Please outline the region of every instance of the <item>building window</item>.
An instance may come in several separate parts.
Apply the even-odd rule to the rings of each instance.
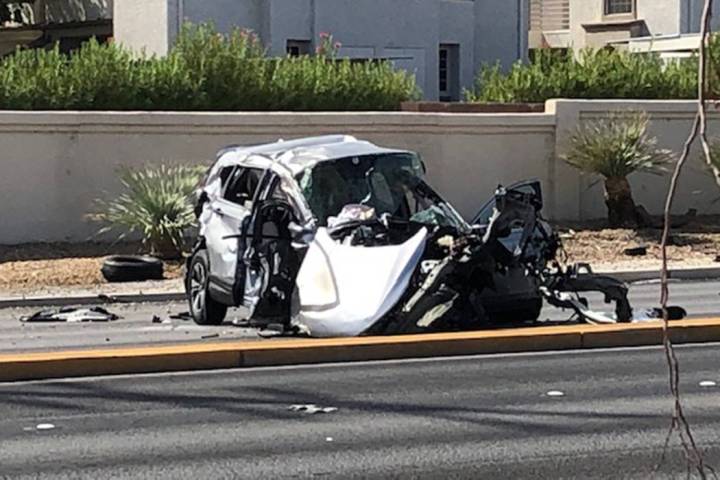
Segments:
[[[634,7],[634,0],[605,0],[605,15],[622,14],[629,14],[633,13]]]
[[[439,97],[440,101],[455,101],[459,100],[460,91],[459,86],[459,46],[452,44],[444,44],[439,46],[438,69],[438,83]]]
[[[440,92],[447,91],[448,83],[448,62],[449,52],[447,48],[442,48],[441,46],[439,53],[439,88]]]
[[[308,40],[286,40],[286,52],[288,56],[296,57],[304,55],[309,55],[311,52],[311,42]]]

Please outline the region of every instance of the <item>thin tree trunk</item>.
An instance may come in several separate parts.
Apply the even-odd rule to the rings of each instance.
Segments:
[[[632,228],[637,226],[637,212],[630,185],[626,177],[610,177],[605,179],[605,199],[608,212],[608,219],[611,227],[628,227]]]

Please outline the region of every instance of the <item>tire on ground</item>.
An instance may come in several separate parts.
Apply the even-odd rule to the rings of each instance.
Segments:
[[[111,256],[104,261],[101,270],[103,277],[109,282],[126,282],[152,280],[163,280],[163,265],[162,261],[154,257],[148,256]]]

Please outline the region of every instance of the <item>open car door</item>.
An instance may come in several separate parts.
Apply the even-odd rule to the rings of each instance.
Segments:
[[[269,323],[287,323],[290,317],[290,304],[296,277],[299,269],[299,255],[292,245],[291,222],[296,222],[299,216],[288,197],[280,186],[282,178],[270,170],[262,182],[259,190],[256,203],[246,229],[247,246],[243,260],[245,272],[243,305],[249,310],[249,318],[259,318]]]
[[[484,204],[480,210],[472,219],[470,224],[493,235],[511,254],[517,255],[529,238],[535,225],[536,213],[541,211],[543,206],[543,200],[541,184],[539,180],[530,180],[516,183],[508,187],[500,187],[494,196]],[[522,215],[515,207],[515,211],[506,211],[511,208],[526,204],[526,211]],[[500,218],[492,218],[500,210],[505,210],[507,222]],[[508,198],[514,201],[515,205],[502,204],[498,210],[498,201],[506,202]],[[487,231],[491,223],[494,223],[494,232]]]
[[[208,198],[206,207],[201,214],[206,217],[201,223],[205,225],[204,234],[210,265],[210,287],[215,298],[223,299],[225,303],[235,305],[242,301],[242,290],[239,285],[244,285],[245,268],[241,261],[245,253],[246,243],[243,231],[247,229],[258,184],[263,174],[262,170],[235,166],[227,168],[227,172],[221,172],[217,181],[222,183],[216,194]]]

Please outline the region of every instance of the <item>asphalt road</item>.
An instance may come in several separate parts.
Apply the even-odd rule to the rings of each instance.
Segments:
[[[664,463],[656,473],[669,423],[671,407],[662,350],[655,348],[510,355],[294,367],[4,384],[0,384],[0,478],[213,478],[684,478],[685,463],[674,439]],[[707,461],[720,467],[720,388],[700,382],[720,382],[720,345],[679,347],[685,410]],[[335,412],[312,414],[288,410],[295,403],[337,408]]]
[[[20,316],[33,314],[38,308],[26,308],[0,309],[0,352],[45,350],[63,348],[83,348],[209,341],[260,339],[255,329],[241,328],[232,325],[232,320],[244,318],[236,309],[229,312],[226,323],[219,327],[201,327],[188,320],[169,319],[170,314],[187,311],[187,306],[183,301],[164,304],[116,304],[105,306],[111,311],[120,315],[123,319],[109,323],[84,323],[80,324],[48,323],[22,324],[19,320]],[[701,282],[674,282],[671,287],[671,301],[686,308],[691,316],[698,317],[720,316],[720,281]],[[640,310],[659,306],[659,283],[641,283],[632,286],[630,297],[633,307]],[[541,320],[551,323],[564,321],[570,317],[570,313],[548,306],[541,315]],[[590,298],[600,310],[608,308],[597,295]],[[163,323],[152,323],[153,316],[158,316]]]

